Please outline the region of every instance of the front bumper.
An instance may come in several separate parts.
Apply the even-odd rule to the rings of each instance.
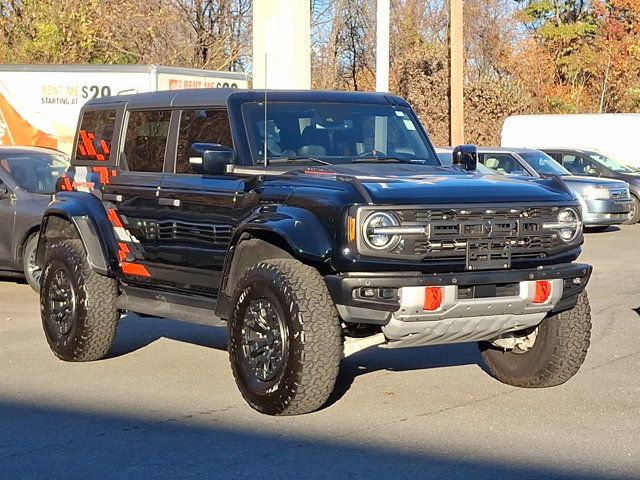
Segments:
[[[588,264],[566,264],[527,270],[482,271],[447,274],[400,273],[394,272],[382,273],[330,275],[325,277],[329,291],[343,320],[349,323],[360,323],[381,325],[390,347],[401,346],[418,346],[431,344],[486,340],[494,338],[504,333],[537,325],[545,316],[572,308],[588,282],[592,269]],[[445,291],[443,304],[437,311],[429,312],[422,310],[425,286],[443,286]],[[535,280],[548,280],[553,284],[551,298],[543,304],[533,304],[533,289]],[[373,293],[375,297],[363,298],[362,293]]]
[[[583,221],[585,226],[603,226],[621,224],[628,220],[631,207],[633,202],[631,198],[626,199],[592,200],[584,200],[585,206],[583,209]]]

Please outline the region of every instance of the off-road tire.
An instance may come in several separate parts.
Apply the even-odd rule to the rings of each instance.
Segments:
[[[633,205],[632,210],[634,213],[630,217],[625,223],[625,224],[632,225],[638,223],[640,220],[640,200],[635,195],[631,195],[631,197],[633,201]]]
[[[536,340],[532,347],[525,352],[505,351],[493,346],[487,342],[479,343],[483,358],[492,375],[501,382],[514,386],[528,388],[540,388],[556,386],[566,382],[577,373],[585,358],[590,343],[591,321],[590,307],[587,295],[584,291],[579,295],[577,303],[572,309],[545,318],[538,327]]]
[[[27,282],[36,293],[40,291],[40,282],[38,276],[32,272],[32,264],[38,243],[38,234],[34,233],[25,241],[22,253],[22,265],[25,278]]]
[[[324,280],[317,270],[292,259],[273,259],[261,262],[249,268],[239,279],[233,294],[234,309],[229,320],[229,355],[235,381],[244,399],[257,411],[272,415],[293,415],[309,413],[318,409],[325,404],[334,388],[342,355],[342,340],[339,316],[326,287]],[[274,380],[262,382],[249,372],[242,348],[244,317],[249,304],[259,299],[266,299],[278,307],[286,326],[286,342],[289,356]]]
[[[41,317],[46,338],[51,349],[58,358],[67,361],[92,361],[102,359],[109,353],[114,341],[120,315],[114,304],[118,294],[117,282],[113,279],[96,273],[90,268],[82,242],[76,238],[53,243],[47,250],[45,265],[41,280],[41,292],[40,297]],[[69,332],[61,334],[52,314],[51,300],[55,294],[53,287],[54,277],[60,269],[68,278],[75,297],[75,307],[71,316]]]

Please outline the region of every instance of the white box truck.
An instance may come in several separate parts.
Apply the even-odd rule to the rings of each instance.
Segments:
[[[70,152],[80,107],[90,99],[103,96],[188,88],[248,88],[248,78],[246,74],[195,69],[154,66],[110,65],[0,65],[0,145],[28,145],[48,147]]]
[[[519,115],[506,118],[502,128],[501,143],[502,147],[553,148],[573,148],[585,150],[595,150],[622,163],[633,167],[640,168],[640,154],[638,150],[635,136],[640,134],[640,114],[554,114],[550,115]]]

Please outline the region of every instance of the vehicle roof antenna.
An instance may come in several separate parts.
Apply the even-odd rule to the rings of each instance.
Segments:
[[[268,127],[267,123],[268,119],[267,112],[267,107],[268,103],[267,96],[267,52],[265,52],[264,65],[264,144],[263,148],[264,154],[264,167],[267,168],[268,166],[268,141],[267,137],[268,133],[267,129]]]

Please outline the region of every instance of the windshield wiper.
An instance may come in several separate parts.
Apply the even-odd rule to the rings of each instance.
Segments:
[[[350,163],[385,163],[389,162],[396,163],[406,163],[423,164],[425,161],[417,161],[410,159],[402,159],[394,157],[377,157],[371,156],[373,157],[358,157],[353,159]]]
[[[269,164],[278,163],[296,163],[313,162],[318,163],[324,165],[331,165],[331,163],[314,157],[302,156],[292,156],[290,157],[273,157],[268,159]]]

